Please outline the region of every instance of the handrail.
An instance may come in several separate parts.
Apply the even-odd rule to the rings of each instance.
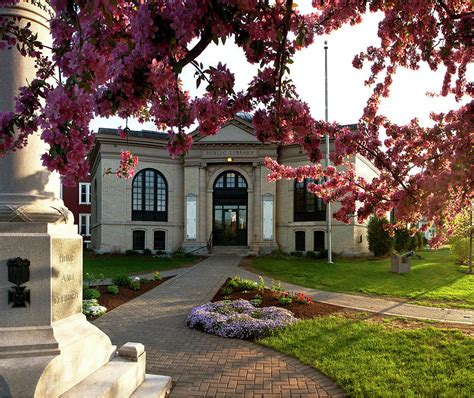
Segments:
[[[214,231],[212,230],[209,238],[207,244],[207,249],[209,254],[213,253],[212,252],[213,242],[213,235]]]
[[[210,254],[212,253],[213,241],[213,232],[215,231],[211,231],[211,234],[205,246],[202,246],[195,249],[191,251],[187,252],[187,254],[191,254],[200,250],[207,248],[208,253]]]

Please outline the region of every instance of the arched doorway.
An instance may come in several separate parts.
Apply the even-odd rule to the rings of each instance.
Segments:
[[[225,171],[216,178],[213,188],[213,241],[215,245],[226,245],[247,246],[247,231],[248,205],[247,182],[241,174],[235,171]]]

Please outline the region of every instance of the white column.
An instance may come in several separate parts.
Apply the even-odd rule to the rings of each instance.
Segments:
[[[255,239],[254,243],[259,247],[262,241],[262,209],[261,186],[261,166],[259,162],[254,165],[254,187],[253,214],[253,231]]]
[[[205,244],[209,238],[206,233],[207,231],[207,170],[205,166],[201,166],[199,169],[199,186],[198,209],[198,223],[197,221],[198,229],[198,237],[199,241]]]

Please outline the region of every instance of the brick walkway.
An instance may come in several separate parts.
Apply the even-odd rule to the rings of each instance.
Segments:
[[[189,397],[196,396],[219,397],[309,397],[344,396],[343,392],[330,380],[312,368],[272,350],[246,341],[221,338],[187,328],[184,323],[185,318],[193,307],[210,300],[228,276],[238,273],[237,265],[241,259],[237,257],[210,257],[155,289],[150,291],[96,320],[94,324],[110,336],[114,344],[120,345],[128,341],[145,343],[147,354],[147,372],[171,376],[175,384],[170,397]]]

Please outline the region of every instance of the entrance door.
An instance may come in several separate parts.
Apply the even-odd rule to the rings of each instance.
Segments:
[[[214,185],[213,202],[213,241],[215,245],[238,245],[247,246],[247,184],[245,179],[240,173],[233,171],[227,171],[218,176]]]
[[[247,205],[214,205],[214,245],[247,245]]]

